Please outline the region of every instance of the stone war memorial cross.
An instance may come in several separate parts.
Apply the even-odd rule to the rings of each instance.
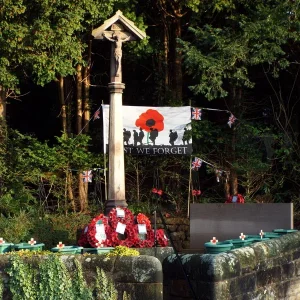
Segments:
[[[146,34],[135,26],[134,23],[125,17],[119,9],[115,15],[107,20],[99,27],[93,30],[92,34],[95,39],[112,42],[111,43],[110,76],[110,82],[108,85],[110,96],[109,125],[109,140],[108,191],[108,199],[106,200],[105,213],[108,214],[111,209],[117,206],[123,207],[127,207],[125,196],[125,181],[124,158],[123,127],[122,96],[125,85],[122,81],[122,47],[123,43],[131,41],[140,40],[146,37]]]

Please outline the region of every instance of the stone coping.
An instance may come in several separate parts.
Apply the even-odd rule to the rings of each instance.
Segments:
[[[106,258],[104,255],[91,254],[87,255],[60,255],[61,258],[70,272],[75,271],[74,258],[76,258],[82,265],[83,273],[87,282],[93,282],[96,277],[96,271],[97,267],[101,268],[106,272],[110,273],[114,279],[115,282],[132,283],[162,283],[162,264],[156,257],[144,255],[136,256],[126,256]],[[35,255],[27,257],[23,257],[24,262],[37,266],[41,260],[45,259],[45,255]],[[6,254],[4,255],[0,255],[0,275],[6,273],[5,270],[9,264],[10,255]]]
[[[295,232],[284,235],[278,238],[256,243],[249,246],[236,249],[215,255],[211,254],[203,254],[199,253],[189,254],[184,254],[180,255],[184,267],[187,273],[192,280],[197,280],[211,282],[221,281],[243,275],[243,274],[261,269],[271,268],[280,263],[284,260],[289,261],[297,259],[300,257],[300,232]],[[180,278],[184,279],[184,275],[178,263],[175,255],[170,255],[163,263],[164,276],[171,279]]]

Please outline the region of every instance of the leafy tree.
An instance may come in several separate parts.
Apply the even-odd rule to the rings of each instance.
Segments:
[[[194,95],[204,95],[206,99],[211,100],[219,98],[225,98],[227,108],[235,113],[241,121],[244,113],[250,117],[246,91],[254,87],[256,78],[255,73],[257,67],[262,71],[268,69],[274,76],[278,76],[280,70],[287,68],[293,61],[289,60],[289,54],[287,46],[291,43],[297,43],[299,38],[296,29],[299,21],[293,16],[297,15],[298,7],[296,3],[289,1],[255,1],[247,2],[238,0],[232,2],[228,5],[214,7],[218,14],[213,22],[199,26],[195,21],[195,26],[190,28],[191,36],[186,40],[180,42],[183,48],[185,68],[194,80],[190,88]],[[232,194],[237,194],[237,171],[232,164],[237,161],[238,152],[236,147],[237,135],[237,130],[233,130],[231,141],[228,145],[230,155],[227,159],[229,163]]]

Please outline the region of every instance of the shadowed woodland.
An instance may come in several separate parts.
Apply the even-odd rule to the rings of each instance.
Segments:
[[[124,43],[122,61],[123,81],[126,85],[122,104],[136,106],[181,106],[188,105],[216,110],[202,110],[202,121],[192,121],[193,155],[207,161],[190,177],[191,160],[189,156],[125,156],[126,196],[130,208],[135,212],[148,212],[159,203],[168,214],[186,215],[188,201],[206,203],[219,202],[224,203],[228,195],[242,194],[247,202],[293,202],[296,220],[300,219],[299,212],[300,196],[299,191],[300,167],[299,134],[300,128],[298,114],[299,109],[300,79],[299,75],[300,43],[299,1],[283,0],[213,0],[157,0],[151,1],[127,0],[101,1],[97,0],[77,1],[14,0],[2,1],[0,12],[0,111],[1,123],[0,140],[0,214],[8,219],[23,213],[38,216],[55,213],[64,214],[79,212],[92,215],[102,210],[105,200],[105,171],[107,163],[103,153],[102,119],[92,119],[102,103],[108,104],[109,98],[107,87],[109,76],[110,42],[93,41],[91,32],[119,9],[139,28],[147,33],[147,39],[139,42]],[[93,183],[84,183],[79,175],[85,170],[93,170]],[[237,119],[230,129],[226,110],[232,112]],[[216,169],[226,171],[223,176],[216,180]],[[162,191],[161,195],[151,192],[153,188]],[[200,195],[192,194],[192,190],[202,190]]]

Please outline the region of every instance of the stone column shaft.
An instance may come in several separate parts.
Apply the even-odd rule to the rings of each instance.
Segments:
[[[110,83],[109,86],[110,93],[109,130],[109,173],[108,200],[125,200],[125,182],[124,159],[124,151],[123,132],[122,93],[125,86],[123,83]]]

